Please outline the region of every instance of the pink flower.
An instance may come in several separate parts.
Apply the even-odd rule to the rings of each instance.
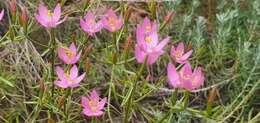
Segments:
[[[88,98],[84,97],[81,98],[81,102],[84,109],[83,108],[83,113],[87,116],[91,117],[96,116],[101,116],[103,113],[102,109],[103,110],[105,105],[107,101],[107,98],[100,99],[99,95],[97,94],[96,90],[93,90],[90,94],[90,96]]]
[[[93,14],[89,11],[90,12],[87,12],[86,16],[85,14],[84,21],[81,17],[80,22],[80,24],[81,28],[91,36],[93,36],[94,33],[99,32],[102,28],[102,22],[100,21],[96,23],[95,20],[95,18]]]
[[[64,63],[69,64],[75,64],[79,59],[81,55],[81,51],[82,52],[81,50],[78,54],[77,51],[76,47],[74,43],[72,43],[69,48],[65,47],[59,47],[58,50],[58,55],[59,57]]]
[[[121,15],[120,17],[117,17],[117,16],[113,10],[111,9],[109,9],[107,13],[102,19],[102,23],[104,28],[111,32],[115,32],[117,31],[122,27],[123,23]]]
[[[82,81],[84,79],[85,75],[85,73],[81,74],[83,75],[78,76],[78,69],[76,65],[72,65],[74,66],[70,69],[70,71],[65,73],[63,69],[61,67],[57,66],[56,69],[56,73],[58,77],[58,80],[55,81],[54,84],[59,87],[64,88],[69,88],[67,87],[73,88],[78,87],[81,80]]]
[[[49,11],[47,7],[43,4],[41,3],[39,6],[38,10],[38,14],[36,14],[36,20],[42,25],[47,28],[54,28],[58,25],[65,21],[67,17],[67,15],[64,19],[60,20],[61,14],[61,8],[60,4],[57,4],[53,12]]]
[[[172,63],[169,63],[167,69],[167,74],[169,82],[169,84],[175,88],[183,88],[189,90],[193,90],[197,88],[203,84],[204,82],[204,76],[200,67],[196,68],[192,73],[192,69],[189,63],[185,63],[181,70],[178,73],[175,67]]]
[[[155,63],[155,62],[164,52],[163,48],[164,48],[167,43],[169,42],[170,38],[168,37],[164,39],[159,43],[158,40],[158,36],[156,23],[155,22],[152,26],[150,23],[149,19],[145,18],[144,21],[142,25],[138,25],[137,28],[136,33],[137,43],[135,46],[135,56],[137,60],[138,63],[143,63],[146,57],[147,57],[147,64],[151,65],[151,64]]]
[[[3,9],[0,14],[0,22],[3,18],[4,14],[4,9]]]
[[[192,50],[191,50],[184,54],[184,43],[182,42],[180,42],[177,47],[176,49],[173,45],[171,51],[171,55],[176,61],[177,62],[181,64],[185,63],[187,62],[189,57],[191,56],[192,52]]]

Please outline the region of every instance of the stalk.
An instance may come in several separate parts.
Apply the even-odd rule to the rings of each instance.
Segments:
[[[144,62],[139,69],[139,71],[138,71],[134,80],[134,83],[132,91],[130,93],[129,100],[127,102],[125,112],[124,119],[124,123],[128,123],[128,118],[131,110],[130,109],[132,102],[132,98],[135,93],[138,80],[143,72],[144,71],[144,67],[147,61],[147,55]]]
[[[55,89],[54,81],[55,77],[55,51],[56,47],[55,34],[55,30],[53,29],[50,30],[51,36],[50,35],[51,45],[51,55],[52,53],[51,57],[52,55],[51,71],[51,75],[52,89],[51,97],[53,98]]]
[[[69,109],[68,111],[71,99],[71,95],[73,90],[69,88],[69,89],[66,90],[65,100],[64,107],[65,121],[65,123],[69,122],[68,121],[69,115],[68,116],[69,113]]]

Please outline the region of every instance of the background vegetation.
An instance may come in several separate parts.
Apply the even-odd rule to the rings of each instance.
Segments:
[[[156,19],[157,22],[163,22],[164,18],[171,9],[176,13],[172,20],[160,34],[164,37],[169,34],[172,40],[170,44],[183,40],[187,44],[192,44],[193,50],[193,54],[191,60],[192,66],[202,66],[206,77],[205,85],[191,94],[190,101],[186,110],[179,112],[175,112],[179,107],[170,107],[169,97],[172,95],[172,89],[167,85],[166,68],[168,61],[167,55],[161,58],[150,70],[144,73],[138,89],[135,96],[134,111],[132,118],[133,123],[142,122],[157,123],[165,116],[170,108],[174,109],[167,118],[163,122],[242,122],[246,122],[255,123],[260,122],[260,79],[260,0],[177,0],[169,2],[161,2],[156,4],[156,17],[152,17],[152,13],[148,6],[151,3],[135,2],[108,2],[96,0],[92,2],[90,9],[100,15],[104,14],[107,8],[111,7],[115,9],[120,13],[125,7],[129,7],[133,10],[129,21],[128,30],[131,33],[133,42],[135,42],[135,36],[133,32],[137,24],[142,22],[142,19],[146,16]],[[58,121],[64,116],[57,106],[60,104],[65,90],[57,90],[57,99],[53,102],[49,102],[50,94],[49,94],[51,82],[45,81],[45,92],[43,95],[43,100],[39,103],[40,93],[40,81],[47,77],[50,66],[50,53],[48,48],[49,36],[47,32],[34,20],[34,15],[40,1],[36,0],[17,0],[18,6],[26,6],[30,13],[30,23],[28,29],[29,36],[24,36],[23,32],[19,27],[18,23],[11,25],[16,27],[16,32],[13,42],[10,37],[10,17],[7,12],[4,19],[0,24],[0,99],[0,122],[52,122],[52,120]],[[120,55],[118,65],[115,66],[111,65],[112,54],[110,46],[113,38],[104,30],[93,38],[87,38],[86,34],[80,29],[78,17],[84,15],[83,5],[83,1],[66,0],[63,9],[63,14],[69,14],[69,19],[56,30],[58,43],[69,44],[74,40],[79,47],[85,48],[91,44],[94,44],[92,51],[84,54],[79,65],[82,71],[88,72],[85,80],[81,82],[81,86],[74,91],[72,104],[69,113],[70,122],[86,122],[90,120],[82,115],[82,109],[80,105],[80,95],[86,95],[93,88],[97,88],[103,97],[107,96],[112,83],[111,103],[109,105],[110,109],[106,108],[106,114],[99,118],[99,122],[121,122],[122,110],[122,102],[124,102],[127,91],[132,83],[131,79],[139,67],[134,58],[134,45],[131,45],[129,59],[126,66],[123,61],[124,57]],[[51,0],[43,0],[51,9],[56,5],[57,1]],[[7,4],[8,0],[1,0],[0,7],[8,11]],[[122,46],[128,36],[127,30],[122,36],[119,41]],[[183,101],[183,93],[180,91],[177,103]],[[56,115],[51,119],[49,109],[52,109]],[[146,80],[149,71],[153,77]],[[169,51],[170,45],[166,49]]]

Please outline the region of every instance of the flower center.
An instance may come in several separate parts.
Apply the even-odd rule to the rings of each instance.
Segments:
[[[87,22],[87,24],[91,25],[94,24],[94,19],[89,19]]]
[[[52,15],[54,14],[50,11],[48,11],[47,15],[50,17],[54,16]]]
[[[70,73],[67,71],[65,74],[66,77],[69,84],[73,83],[73,82],[70,77]]]
[[[148,37],[145,37],[145,42],[150,43],[152,42],[152,38],[150,36],[146,36]]]
[[[113,31],[115,29],[116,23],[117,23],[115,19],[111,17],[108,18],[108,23],[109,25],[112,29]]]
[[[182,52],[178,50],[176,51],[175,52],[175,56],[177,57],[181,57],[182,56]]]
[[[92,112],[97,112],[98,110],[98,102],[95,100],[91,100],[89,101],[89,105],[90,107]]]
[[[69,59],[70,59],[74,58],[76,54],[71,50],[69,49],[65,49],[65,52]]]
[[[190,80],[191,78],[191,76],[187,74],[185,75],[183,75],[183,79],[186,80]]]

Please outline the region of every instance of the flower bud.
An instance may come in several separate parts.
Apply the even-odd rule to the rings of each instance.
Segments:
[[[64,105],[65,99],[65,95],[58,97],[58,108],[60,108]]]
[[[92,42],[85,50],[85,54],[86,54],[90,53],[94,46],[94,44]]]
[[[171,20],[175,14],[175,12],[174,11],[170,11],[167,15],[168,16],[165,16],[164,20],[167,25]]]
[[[192,46],[193,48],[191,40],[188,45],[187,50],[188,51],[192,50]]]
[[[11,0],[9,3],[10,10],[12,17],[12,21],[15,22],[16,18],[16,0]]]
[[[16,0],[11,0],[9,3],[11,13],[14,14],[16,13]]]
[[[45,85],[43,80],[40,80],[40,88],[39,86],[40,90],[40,97],[42,97],[45,91]]]
[[[133,36],[129,35],[124,45],[124,49],[126,50],[130,49],[129,48],[132,44],[132,37]]]
[[[23,28],[26,32],[27,28],[28,22],[29,17],[28,19],[28,14],[26,9],[27,8],[23,7],[21,9],[22,14],[21,12],[20,19],[20,26],[21,24]]]
[[[92,67],[92,65],[91,61],[87,59],[85,63],[85,69],[86,73],[89,73]]]

